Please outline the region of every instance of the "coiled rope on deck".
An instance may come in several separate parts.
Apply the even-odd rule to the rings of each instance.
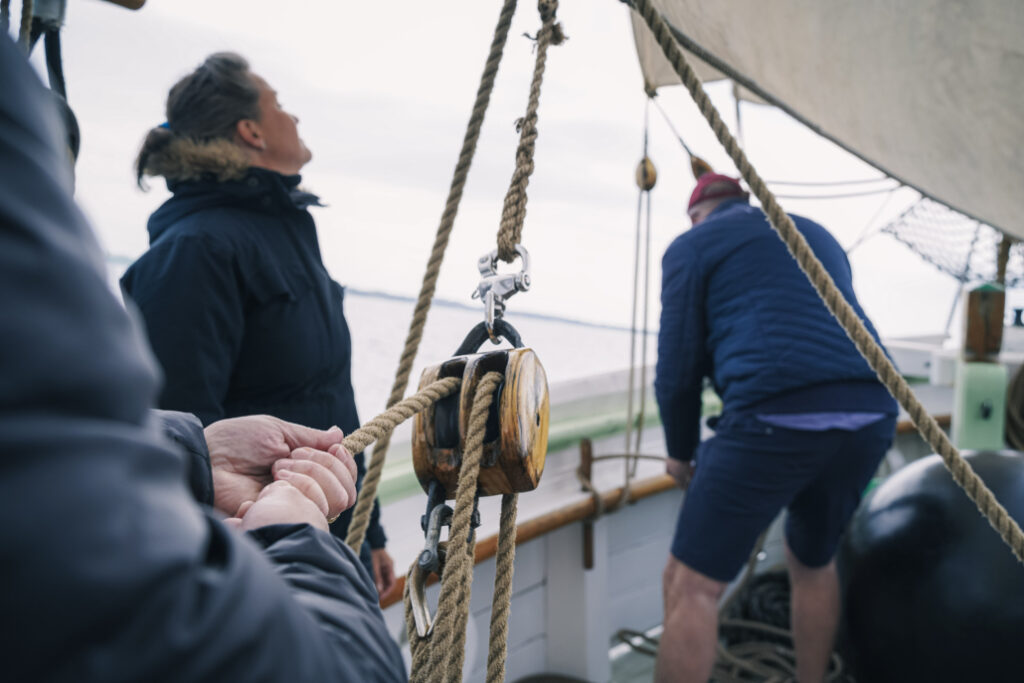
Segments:
[[[466,448],[461,466],[449,539],[445,545],[444,560],[436,621],[432,632],[421,638],[417,632],[408,589],[419,569],[415,561],[407,575],[405,599],[407,630],[413,662],[411,677],[412,683],[448,683],[461,681],[473,575],[475,536],[471,532],[471,524],[489,409],[502,378],[501,373],[489,372],[481,379],[473,399],[466,438]],[[495,584],[493,596],[487,674],[487,681],[495,683],[504,679],[508,619],[515,545],[515,524],[517,495],[503,495]]]
[[[505,0],[497,24],[459,156],[450,186],[449,193],[437,232],[391,392],[387,404],[390,408],[401,399],[405,392],[436,287],[438,276],[472,162],[513,16],[516,8],[517,0]],[[385,436],[375,447],[359,494],[346,541],[349,546],[357,551],[362,546],[382,473],[390,438]]]
[[[830,311],[889,391],[907,412],[921,435],[940,456],[956,482],[967,494],[1020,561],[1024,563],[1024,533],[949,440],[941,428],[915,397],[909,386],[868,331],[863,322],[845,299],[789,216],[784,212],[773,194],[751,164],[724,123],[672,34],[670,28],[649,0],[632,0],[634,8],[647,24],[666,57],[680,78],[750,189],[758,199],[772,227],[779,235]]]

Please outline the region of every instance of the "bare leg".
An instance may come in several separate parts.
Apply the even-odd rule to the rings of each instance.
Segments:
[[[821,683],[824,679],[834,644],[839,616],[839,582],[834,560],[821,568],[811,568],[804,565],[794,556],[787,546],[786,553],[792,586],[791,620],[797,661],[797,680],[801,683]]]
[[[655,680],[659,683],[706,683],[709,679],[715,658],[718,633],[718,601],[727,585],[714,580],[689,568],[671,555],[662,577],[665,609],[664,629],[660,641]]]

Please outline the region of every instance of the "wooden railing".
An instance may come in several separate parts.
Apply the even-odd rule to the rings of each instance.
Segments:
[[[595,514],[596,506],[593,498],[588,497],[559,509],[517,525],[516,545],[519,545],[571,524],[583,521]],[[658,475],[633,482],[628,501],[631,503],[672,489],[676,484],[674,479],[667,475]],[[497,548],[497,534],[479,540],[475,549],[475,563],[479,564],[495,555]],[[398,578],[396,587],[381,602],[381,607],[386,608],[400,601],[404,590],[405,576]],[[622,486],[600,493],[605,506],[610,507],[616,503],[622,494]],[[437,579],[433,574],[427,584],[435,583]]]
[[[596,513],[595,500],[589,497],[559,509],[517,525],[516,545],[519,545],[571,524],[584,521]],[[667,475],[660,475],[636,481],[632,484],[628,501],[630,503],[670,490],[676,485],[674,479]],[[475,549],[475,563],[478,564],[493,557],[497,549],[497,534],[479,540]],[[404,590],[405,576],[397,578],[396,586],[380,603],[382,608],[386,608],[400,601]],[[601,492],[601,497],[606,507],[611,507],[617,503],[623,491],[623,486]],[[896,433],[901,435],[913,433],[917,430],[909,419],[897,423]],[[934,417],[940,426],[948,429],[952,418],[948,415],[939,415]],[[432,575],[427,584],[436,583],[438,577]]]

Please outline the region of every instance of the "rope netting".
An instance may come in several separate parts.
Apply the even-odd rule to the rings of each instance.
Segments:
[[[879,230],[902,243],[924,260],[962,283],[997,280],[997,254],[1004,235],[994,228],[969,218],[937,202],[925,198],[917,202]],[[1020,242],[1012,244],[1010,251],[1005,284],[1009,287],[1024,286],[1024,246]]]

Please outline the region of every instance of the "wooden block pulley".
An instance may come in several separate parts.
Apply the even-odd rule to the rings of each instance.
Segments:
[[[446,500],[455,497],[473,400],[480,380],[489,372],[500,372],[504,378],[497,390],[490,409],[484,440],[478,492],[482,496],[531,491],[538,485],[545,463],[549,423],[549,397],[545,371],[534,351],[528,348],[515,348],[458,356],[423,371],[420,389],[444,377],[462,377],[460,392],[447,397],[414,418],[413,461],[416,474],[425,491],[435,479],[444,488]]]

